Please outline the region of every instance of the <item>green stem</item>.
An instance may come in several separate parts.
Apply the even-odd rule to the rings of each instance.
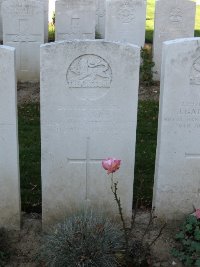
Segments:
[[[125,220],[123,215],[123,211],[122,209],[120,197],[119,198],[117,193],[118,187],[117,189],[118,182],[114,182],[113,174],[112,172],[111,179],[111,190],[114,196],[114,198],[117,204],[120,217],[120,218],[122,222],[124,235],[125,244],[126,254],[126,261],[128,261],[129,249],[128,250],[129,246],[129,241],[126,225]]]

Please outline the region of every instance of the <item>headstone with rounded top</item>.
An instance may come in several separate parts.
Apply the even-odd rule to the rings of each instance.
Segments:
[[[102,160],[109,157],[114,157],[122,160],[121,167],[115,178],[118,183],[119,192],[125,216],[130,219],[132,211],[132,204],[134,169],[135,145],[136,131],[140,53],[139,47],[133,45],[107,42],[103,41],[65,41],[42,45],[41,50],[41,128],[42,164],[43,225],[46,226],[60,220],[69,213],[72,208],[79,209],[84,205],[91,205],[96,208],[100,206],[106,209],[113,215],[117,214],[117,207],[110,189],[111,179],[102,167]]]

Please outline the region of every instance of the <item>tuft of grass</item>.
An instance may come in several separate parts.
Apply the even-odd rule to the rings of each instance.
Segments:
[[[54,42],[55,40],[55,25],[53,24],[49,24],[49,28],[48,41],[50,42]]]
[[[6,266],[7,261],[8,261],[10,256],[9,239],[8,234],[4,228],[0,228],[0,267]]]
[[[44,241],[39,254],[39,260],[47,264],[45,266],[67,266],[69,267],[78,266],[82,267],[103,266],[117,267],[118,265],[115,255],[116,252],[123,247],[121,226],[109,220],[108,216],[91,211],[84,210],[67,218],[64,222],[57,224],[50,233],[46,234]]]
[[[137,134],[136,145],[135,170],[134,193],[134,202],[138,199],[140,200],[140,205],[146,206],[151,205],[153,191],[154,173],[155,163],[155,159],[157,140],[157,135],[158,113],[158,103],[154,101],[139,101],[138,112]],[[142,180],[142,188],[140,187]]]
[[[19,149],[20,165],[21,187],[22,210],[28,212],[41,212],[41,181],[40,160],[41,156],[40,147],[40,115],[39,104],[26,104],[18,108],[19,118]]]

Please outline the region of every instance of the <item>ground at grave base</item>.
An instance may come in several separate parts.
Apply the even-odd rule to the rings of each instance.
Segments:
[[[38,214],[29,214],[23,213],[22,218],[22,227],[20,232],[13,231],[9,233],[12,254],[9,263],[4,267],[33,267],[40,266],[35,259],[41,244],[42,236],[42,231],[41,216]],[[170,255],[170,251],[174,245],[174,241],[173,238],[175,229],[165,228],[162,236],[158,240],[151,250],[151,257],[152,265],[148,265],[151,267],[167,267],[171,266],[182,267],[180,263]],[[139,234],[143,233],[143,231],[148,222],[149,213],[145,212],[139,212],[137,218],[136,224],[137,228],[137,233]],[[154,225],[149,232],[147,240],[153,240],[159,231],[159,226]]]

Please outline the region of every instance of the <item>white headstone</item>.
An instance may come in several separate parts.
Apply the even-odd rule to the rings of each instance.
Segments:
[[[106,5],[106,0],[96,0],[96,33],[99,35],[100,39],[104,39],[105,37],[105,21]]]
[[[49,0],[41,0],[43,2],[44,6],[44,39],[47,44],[48,40],[48,33],[49,27],[48,23],[49,15],[48,16],[49,10]],[[51,1],[53,0],[50,0]]]
[[[3,0],[0,0],[0,42],[3,41],[3,31],[2,18],[1,11],[1,7]]]
[[[17,62],[17,74],[18,80],[23,81],[39,81],[40,65],[40,45],[44,43],[44,14],[43,5],[40,1],[32,0],[8,0],[3,2],[2,6],[3,24],[3,41],[5,45],[11,46],[16,48]]]
[[[168,219],[180,219],[181,217],[193,212],[193,205],[199,202],[200,198],[200,144],[199,140],[200,134],[200,38],[190,38],[165,42],[163,48],[163,58],[161,78],[161,85],[160,108],[158,138],[157,154],[153,205],[156,207],[156,212],[159,218]]]
[[[0,227],[6,227],[4,228],[19,230],[20,226],[20,190],[19,167],[18,153],[17,108],[16,95],[17,91],[16,84],[15,57],[15,49],[10,47],[0,46]]]
[[[48,42],[48,16],[49,4],[49,0],[41,0],[42,3],[43,1],[44,5],[44,22],[45,42]],[[1,5],[3,1],[4,0],[0,0],[0,41],[3,41],[3,31],[2,20],[1,9]],[[51,1],[53,0],[50,0]]]
[[[174,39],[181,38],[194,37],[195,16],[196,8],[196,3],[192,1],[186,0],[156,0],[155,17],[154,33],[153,44],[153,60],[155,64],[154,71],[154,80],[160,80],[160,76],[162,53],[162,46],[163,42]]]
[[[95,39],[95,24],[96,0],[59,0],[55,2],[56,24],[55,26],[56,28],[55,36],[56,40],[63,40],[86,39]]]
[[[114,41],[127,42],[140,46],[144,46],[145,38],[146,11],[146,0],[106,0],[106,22],[105,39],[110,41]]]
[[[60,42],[53,44],[47,44],[41,47],[41,132],[42,154],[42,180],[43,210],[43,224],[47,225],[65,216],[71,207],[79,207],[87,203],[104,206],[113,213],[117,212],[117,208],[114,202],[110,187],[110,179],[101,165],[102,160],[109,157],[115,157],[122,160],[121,168],[116,175],[119,182],[118,186],[124,213],[129,219],[131,215],[134,171],[135,141],[137,114],[138,84],[140,57],[139,47],[131,45],[125,45],[100,41],[75,41],[73,42]]]

